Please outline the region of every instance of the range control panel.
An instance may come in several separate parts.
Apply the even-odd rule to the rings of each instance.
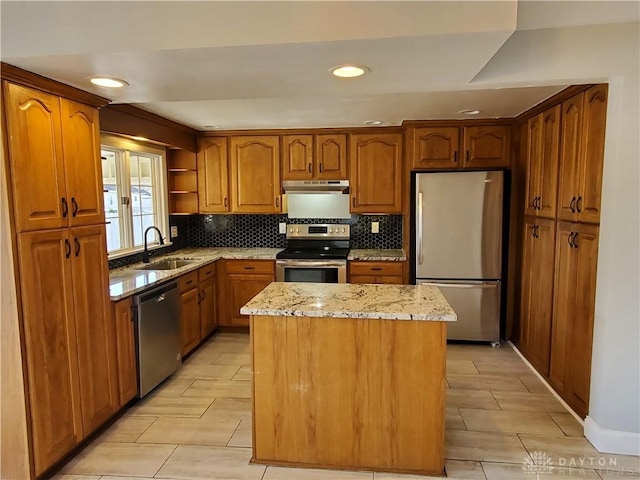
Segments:
[[[324,238],[337,239],[350,239],[350,225],[346,224],[337,224],[309,225],[305,224],[299,225],[293,225],[287,225],[286,238],[289,239],[297,238],[304,239],[320,239]]]

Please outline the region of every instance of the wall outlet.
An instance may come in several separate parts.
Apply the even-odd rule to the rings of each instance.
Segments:
[[[371,225],[371,233],[377,234],[378,232],[379,234],[379,222],[372,222]]]
[[[178,227],[176,226],[171,226],[170,229],[170,236],[171,238],[175,238],[178,237]]]
[[[279,233],[282,234],[286,234],[287,228],[287,224],[283,222],[279,223]]]

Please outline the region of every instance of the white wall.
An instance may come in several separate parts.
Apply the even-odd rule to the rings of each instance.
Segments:
[[[598,266],[590,409],[585,428],[586,435],[599,450],[614,453],[640,454],[640,152],[639,144],[640,128],[639,73],[640,69],[640,22],[618,24],[516,32],[473,82],[506,85],[524,84],[583,83],[601,81],[610,83],[605,149],[602,206]]]

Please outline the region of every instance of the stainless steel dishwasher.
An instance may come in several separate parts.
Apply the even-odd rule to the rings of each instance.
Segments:
[[[180,310],[179,295],[176,282],[171,282],[146,291],[134,297],[134,305],[136,313],[136,346],[138,366],[138,397],[142,398],[166,378],[180,368],[182,362],[181,353],[180,324]]]

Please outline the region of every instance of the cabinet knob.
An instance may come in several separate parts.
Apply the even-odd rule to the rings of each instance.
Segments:
[[[75,197],[73,197],[72,196],[71,201],[73,207],[72,216],[75,218],[78,212],[78,204],[75,199]]]
[[[228,198],[226,197],[224,197],[224,207],[228,207]]]
[[[280,201],[279,203],[279,197],[276,197],[275,200],[275,206],[279,208],[280,204],[279,206]]]
[[[352,206],[355,207],[356,207],[356,200],[355,196],[353,197],[352,198]]]
[[[582,209],[582,196],[578,196],[576,203],[576,209],[578,213],[581,213]]]
[[[65,196],[61,198],[62,208],[62,214],[63,218],[66,218],[68,214],[68,204]]]
[[[80,252],[80,247],[81,249],[80,243],[77,237],[74,237],[75,249],[75,256],[78,257]]]
[[[70,243],[68,239],[65,239],[65,245],[66,249],[65,258],[69,259],[71,254],[71,247]]]
[[[470,152],[468,149],[466,152],[466,158],[465,163],[468,164],[470,160]]]
[[[323,171],[323,167],[322,163],[319,163],[319,172],[322,173]]]
[[[570,204],[570,209],[572,213],[575,213],[576,211],[575,202],[576,204],[576,196],[572,197]]]
[[[312,173],[312,165],[310,162],[308,165],[308,173]]]
[[[454,155],[453,162],[456,163],[458,162],[458,151],[456,151],[458,150],[454,151]]]

